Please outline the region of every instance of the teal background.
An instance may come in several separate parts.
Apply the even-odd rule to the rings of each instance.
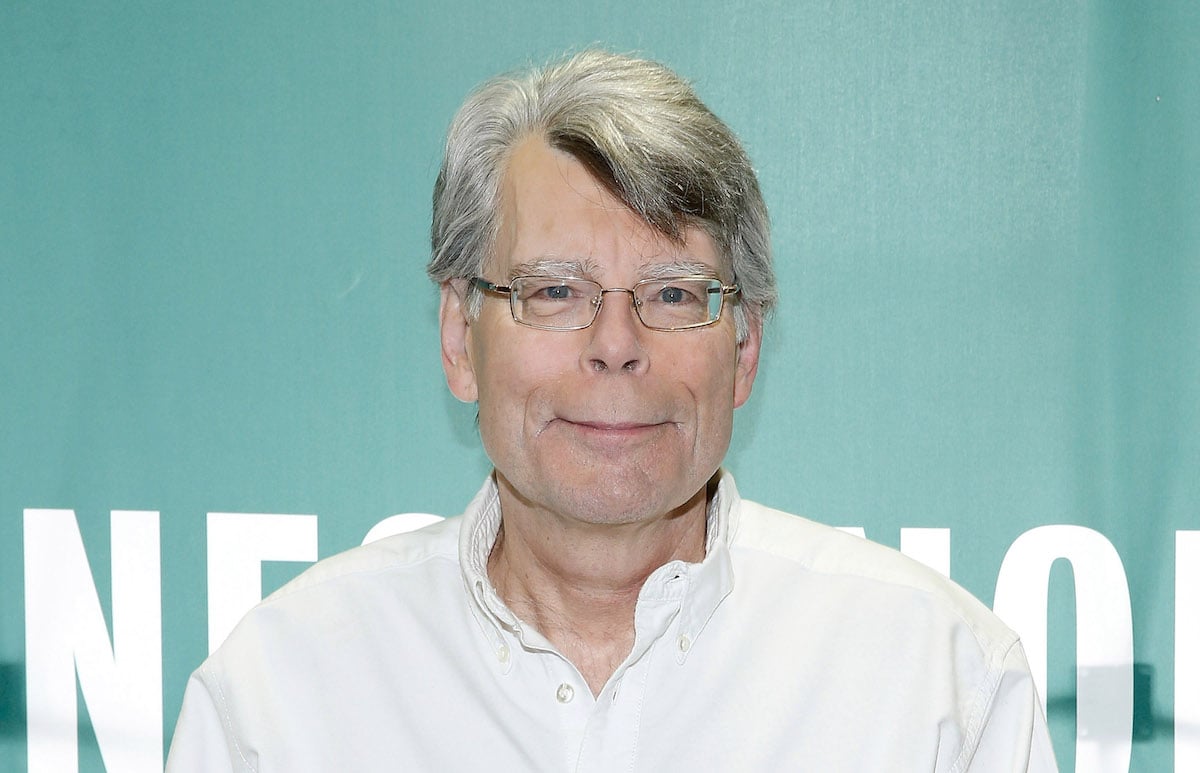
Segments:
[[[746,142],[771,209],[782,298],[753,399],[742,411],[728,462],[746,496],[835,525],[864,525],[872,538],[896,546],[901,526],[952,527],[952,576],[990,604],[1003,552],[1022,531],[1049,522],[1090,525],[1112,541],[1126,564],[1133,606],[1136,660],[1153,668],[1149,737],[1134,743],[1132,770],[1172,769],[1174,530],[1200,527],[1200,6],[1193,2],[821,3],[763,2],[253,3],[75,3],[2,1],[0,20],[0,770],[25,769],[22,509],[75,509],[102,601],[108,606],[108,513],[115,508],[161,511],[164,715],[168,740],[187,675],[206,654],[205,517],[208,511],[318,513],[322,557],[357,544],[373,523],[398,511],[459,512],[489,469],[476,440],[473,410],[448,396],[438,362],[435,289],[424,277],[430,196],[446,124],[469,89],[488,75],[594,42],[660,59],[682,72]],[[1062,768],[1073,769],[1074,642],[1070,573],[1056,570],[1051,590],[1050,719]],[[81,707],[81,769],[103,769]],[[265,568],[275,586],[303,565]]]

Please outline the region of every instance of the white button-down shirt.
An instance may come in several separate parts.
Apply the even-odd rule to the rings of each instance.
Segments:
[[[650,575],[637,598],[634,648],[595,697],[578,671],[546,638],[507,609],[486,577],[486,560],[501,523],[496,486],[488,481],[462,517],[356,549],[319,563],[258,606],[190,679],[168,761],[168,773],[200,771],[630,771],[1056,771],[1041,709],[1017,637],[974,598],[936,573],[887,548],[739,498],[731,477],[723,474],[709,510],[706,557],[701,563],[669,562]]]

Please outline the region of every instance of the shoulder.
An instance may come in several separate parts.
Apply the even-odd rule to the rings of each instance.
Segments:
[[[980,647],[1002,657],[1017,641],[1017,636],[979,600],[949,578],[894,549],[816,522],[742,499],[730,550],[755,556],[750,563],[766,561],[775,565],[777,570],[800,580],[823,583],[824,587],[836,586],[853,595],[857,606],[871,600],[895,605],[898,612],[915,615],[923,613],[956,621],[970,630]]]
[[[189,688],[211,727],[219,725],[232,752],[251,769],[260,754],[285,759],[308,747],[306,739],[320,738],[330,719],[330,705],[338,705],[338,718],[354,714],[358,706],[387,706],[392,685],[412,683],[443,655],[462,658],[470,640],[464,633],[471,624],[458,558],[459,518],[451,518],[413,532],[381,539],[320,561],[251,609],[222,643],[197,669]],[[448,632],[444,641],[427,634],[431,631]]]
[[[263,603],[267,605],[285,602],[289,598],[316,592],[325,587],[367,578],[382,573],[394,574],[420,570],[424,565],[431,563],[444,567],[448,564],[458,567],[458,539],[461,517],[452,517],[411,532],[399,534],[347,550],[318,562],[269,596]]]
[[[928,728],[937,727],[936,757],[954,760],[951,770],[963,770],[988,736],[1028,747],[1038,709],[1036,695],[1018,636],[981,602],[945,576],[895,550],[839,530],[742,499],[731,509],[729,549],[733,561],[734,593],[742,585],[740,622],[759,639],[768,624],[772,634],[762,647],[780,647],[781,662],[808,676],[816,662],[821,683],[836,685],[838,694],[863,697],[862,703],[851,700],[848,723],[875,714],[875,725],[897,732],[897,743],[918,745]],[[834,715],[844,707],[832,706],[827,711]]]
[[[205,665],[212,668],[239,662],[253,662],[270,652],[273,658],[282,653],[317,652],[347,637],[361,638],[386,626],[399,629],[451,607],[461,588],[457,546],[460,518],[451,518],[412,532],[397,535],[356,547],[317,562],[248,611]],[[374,621],[369,633],[364,629],[363,620]]]

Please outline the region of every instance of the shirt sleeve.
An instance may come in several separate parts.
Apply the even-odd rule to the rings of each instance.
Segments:
[[[231,749],[218,711],[207,688],[194,674],[186,686],[182,707],[175,729],[165,767],[166,773],[231,773],[254,770],[248,765],[233,766],[235,755]]]
[[[1043,709],[1022,648],[1018,642],[1013,646],[1005,660],[1001,676],[979,733],[975,751],[966,767],[962,769],[965,773],[1057,773],[1058,769],[1049,736]]]

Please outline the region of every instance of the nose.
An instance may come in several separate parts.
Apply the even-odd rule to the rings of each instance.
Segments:
[[[629,289],[604,289],[601,295],[599,312],[594,322],[586,331],[590,336],[582,355],[582,364],[586,369],[598,372],[643,372],[648,366],[648,357],[643,345],[642,337],[645,331],[632,306],[633,296]]]

